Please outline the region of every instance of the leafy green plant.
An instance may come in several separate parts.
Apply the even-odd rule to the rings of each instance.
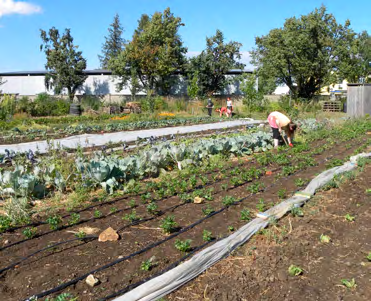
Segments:
[[[209,242],[207,241],[212,241],[213,239],[212,232],[209,231],[204,229],[203,231],[203,235],[202,236],[204,241]]]
[[[286,189],[284,188],[282,188],[278,190],[277,194],[279,198],[280,199],[284,199],[286,196]]]
[[[127,214],[122,218],[129,221],[132,223],[139,220],[140,218],[137,216],[136,211],[134,208],[131,212],[132,213]]]
[[[115,207],[111,207],[113,208],[110,208],[110,213],[113,214],[117,212],[119,210]]]
[[[202,211],[205,216],[207,216],[216,211],[208,204],[206,208],[202,208]]]
[[[295,216],[299,217],[303,217],[304,215],[304,214],[301,208],[299,207],[292,206],[291,208],[291,212],[292,216],[297,217]]]
[[[50,216],[46,221],[49,225],[51,230],[56,230],[61,222],[62,222],[62,218],[60,216],[56,215],[52,216]]]
[[[326,168],[329,169],[334,167],[343,165],[343,160],[339,159],[335,159],[337,158],[333,159],[326,164]]]
[[[228,207],[234,204],[237,200],[237,199],[232,196],[225,196],[223,199],[222,204],[227,207]]]
[[[136,207],[136,203],[134,199],[133,199],[129,201],[129,206],[132,208]]]
[[[76,233],[75,234],[76,237],[82,239],[86,237],[86,233],[85,232],[81,230],[82,231],[80,231]]]
[[[251,213],[248,209],[244,208],[246,209],[241,210],[241,215],[240,219],[243,221],[247,221],[251,220]]]
[[[51,298],[46,298],[46,300],[44,301],[77,301],[78,299],[77,297],[73,297],[71,294],[67,293],[63,293],[54,298],[50,299]],[[38,299],[34,299],[35,301]]]
[[[343,285],[349,289],[355,289],[357,286],[356,282],[354,278],[350,279],[352,280],[344,279],[342,279],[341,282]]]
[[[102,214],[99,210],[95,210],[93,214],[94,216],[94,218],[99,218],[103,215]]]
[[[355,220],[355,216],[351,216],[349,213],[345,215],[345,220],[349,222],[353,222]]]
[[[228,226],[228,231],[233,232],[235,231],[235,228],[232,226]]]
[[[332,239],[328,236],[323,234],[321,234],[320,238],[320,242],[323,243],[329,243],[331,240]]]
[[[158,214],[158,205],[156,203],[152,202],[148,204],[147,207],[147,211],[151,214],[155,215]]]
[[[189,239],[182,241],[178,239],[177,239],[175,243],[175,245],[176,249],[177,249],[182,252],[187,252],[191,250],[191,243],[193,241]]]
[[[228,191],[228,184],[222,184],[221,186],[222,190],[226,191],[227,189]]]
[[[265,199],[260,198],[258,201],[258,205],[257,203],[256,207],[259,212],[261,212],[265,211],[266,207],[264,200]]]
[[[292,265],[290,265],[289,269],[288,267],[288,272],[290,276],[298,276],[302,274],[303,273],[303,269],[298,266]]]
[[[5,231],[10,228],[12,223],[11,219],[7,216],[3,215],[0,215],[0,233],[4,231]]]
[[[69,221],[70,226],[71,225],[73,225],[78,223],[80,219],[80,214],[76,213],[71,213]]]
[[[37,228],[25,228],[22,232],[24,236],[28,239],[29,239],[33,238],[36,234],[37,232]]]
[[[161,228],[163,229],[164,233],[169,234],[175,232],[178,226],[174,219],[174,216],[168,216],[163,219],[161,224],[160,227]]]
[[[247,191],[251,192],[251,193],[255,194],[264,189],[264,184],[259,182],[257,182],[252,184],[247,187]]]
[[[146,271],[150,271],[152,269],[153,265],[152,261],[150,259],[143,261],[141,264],[141,270]]]
[[[370,251],[366,257],[367,260],[370,261],[371,261],[371,253]]]

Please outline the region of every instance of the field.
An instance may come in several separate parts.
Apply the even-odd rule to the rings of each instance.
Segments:
[[[132,289],[148,279],[166,271],[249,222],[259,212],[264,211],[303,188],[316,175],[329,168],[340,165],[350,156],[365,151],[370,144],[371,122],[367,119],[338,126],[323,123],[316,128],[302,129],[294,148],[272,151],[264,133],[254,132],[220,135],[206,139],[198,138],[176,141],[165,149],[155,145],[156,153],[175,149],[173,158],[170,152],[163,155],[174,159],[165,161],[159,158],[157,164],[144,166],[146,171],[139,173],[129,170],[125,175],[136,181],[130,181],[117,171],[122,163],[115,165],[101,182],[93,182],[85,172],[93,161],[84,162],[85,169],[72,182],[90,183],[90,194],[84,194],[84,200],[71,204],[67,198],[58,199],[59,205],[54,204],[55,196],[76,193],[76,184],[66,181],[61,192],[56,185],[49,186],[45,178],[38,178],[37,184],[47,187],[42,198],[33,198],[32,214],[29,219],[16,222],[5,215],[0,219],[1,295],[7,300],[24,300],[33,296],[55,298],[61,294],[69,294],[81,300],[109,300]],[[241,300],[261,296],[262,300],[281,300],[284,296],[293,300],[305,292],[308,300],[315,300],[331,282],[331,290],[326,291],[328,297],[342,294],[350,300],[360,300],[369,293],[366,279],[368,264],[357,266],[370,251],[365,230],[369,227],[369,201],[366,193],[369,168],[364,160],[359,162],[360,176],[349,174],[335,178],[314,201],[304,208],[304,217],[286,217],[277,224],[272,224],[245,246],[233,252],[232,257],[220,263],[188,285],[169,296],[164,300]],[[111,226],[121,237],[116,241],[98,242],[98,234]],[[288,277],[286,269],[291,263],[299,266],[304,270],[299,277]],[[340,280],[344,278],[355,278],[359,287],[347,291]],[[91,273],[101,282],[92,289],[84,281]],[[339,252],[347,266],[334,272]],[[330,235],[331,244],[319,244],[320,234]],[[152,152],[150,147],[133,154],[138,157]],[[198,157],[190,157],[190,149],[199,150]],[[106,163],[118,154],[105,154]],[[346,214],[356,219],[349,222],[343,220]],[[274,287],[282,289],[281,296],[275,293]],[[213,142],[224,143],[220,150]],[[299,211],[292,210],[292,215],[301,215]],[[323,260],[333,255],[334,261]],[[23,197],[32,195],[28,189]],[[346,255],[356,248],[360,251]],[[340,199],[340,204],[334,202],[335,197]],[[36,167],[30,164],[28,172]],[[111,190],[111,195],[101,189]],[[118,185],[109,185],[114,180]],[[346,198],[353,198],[348,204]],[[4,166],[5,171],[12,166]],[[20,195],[26,191],[19,189]],[[191,164],[182,166],[185,161]],[[189,289],[193,295],[189,297]]]

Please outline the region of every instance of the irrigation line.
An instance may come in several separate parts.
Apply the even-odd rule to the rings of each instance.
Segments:
[[[126,256],[122,258],[118,259],[100,267],[73,279],[62,284],[49,290],[44,291],[32,297],[40,298],[44,297],[62,290],[84,279],[91,274],[99,272],[115,265],[119,263],[130,259],[164,243],[195,227],[200,224],[204,221],[222,212],[232,206],[236,205],[257,194],[258,193],[251,193],[251,194],[234,202],[231,206],[224,207],[206,216],[180,230],[180,231],[171,235],[160,241],[154,243],[144,248]],[[343,151],[338,153],[330,156],[319,162],[320,164],[328,160],[329,158],[342,154],[348,150]],[[258,192],[266,192],[267,189],[273,187],[277,185],[279,181],[277,181]],[[298,170],[290,175],[282,178],[285,179],[289,178],[300,172],[304,170]],[[24,299],[26,301],[29,299]]]

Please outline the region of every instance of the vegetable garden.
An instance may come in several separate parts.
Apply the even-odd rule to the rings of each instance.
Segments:
[[[294,148],[290,149],[282,148],[277,151],[271,151],[271,134],[263,131],[251,130],[244,133],[215,135],[209,138],[196,138],[154,143],[129,154],[104,151],[99,154],[83,155],[81,150],[67,160],[55,149],[55,154],[39,157],[35,154],[19,155],[13,158],[11,163],[3,164],[1,174],[1,188],[4,214],[0,216],[1,291],[6,300],[37,300],[59,296],[74,296],[86,300],[109,300],[131,290],[151,278],[161,274],[189,258],[200,250],[227,236],[255,217],[257,213],[265,211],[302,188],[318,173],[335,166],[342,165],[345,159],[366,149],[370,144],[370,138],[367,133],[371,126],[369,119],[348,122],[339,126],[312,120],[302,121],[301,130]],[[79,189],[89,190],[90,201],[85,199],[71,205],[62,195],[79,194]],[[102,242],[98,234],[110,227],[119,235],[119,240]],[[85,279],[91,274],[99,280],[99,284],[91,288],[85,283]],[[336,188],[340,178],[336,178],[323,189]],[[36,208],[51,207],[57,199],[58,205],[55,210],[45,209],[37,211]],[[292,214],[300,215],[300,209],[292,208]],[[282,236],[272,233],[273,239],[279,241]]]

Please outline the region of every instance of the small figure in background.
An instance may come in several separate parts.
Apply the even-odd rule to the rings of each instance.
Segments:
[[[206,107],[208,110],[208,114],[211,118],[212,115],[212,112],[214,105],[211,99],[212,98],[208,98],[207,106]]]
[[[228,117],[232,117],[232,110],[233,112],[232,102],[229,96],[227,99],[227,109]]]
[[[229,117],[228,109],[225,107],[221,107],[220,109],[216,109],[216,112],[220,112],[220,117],[222,117],[223,113],[228,117]]]

